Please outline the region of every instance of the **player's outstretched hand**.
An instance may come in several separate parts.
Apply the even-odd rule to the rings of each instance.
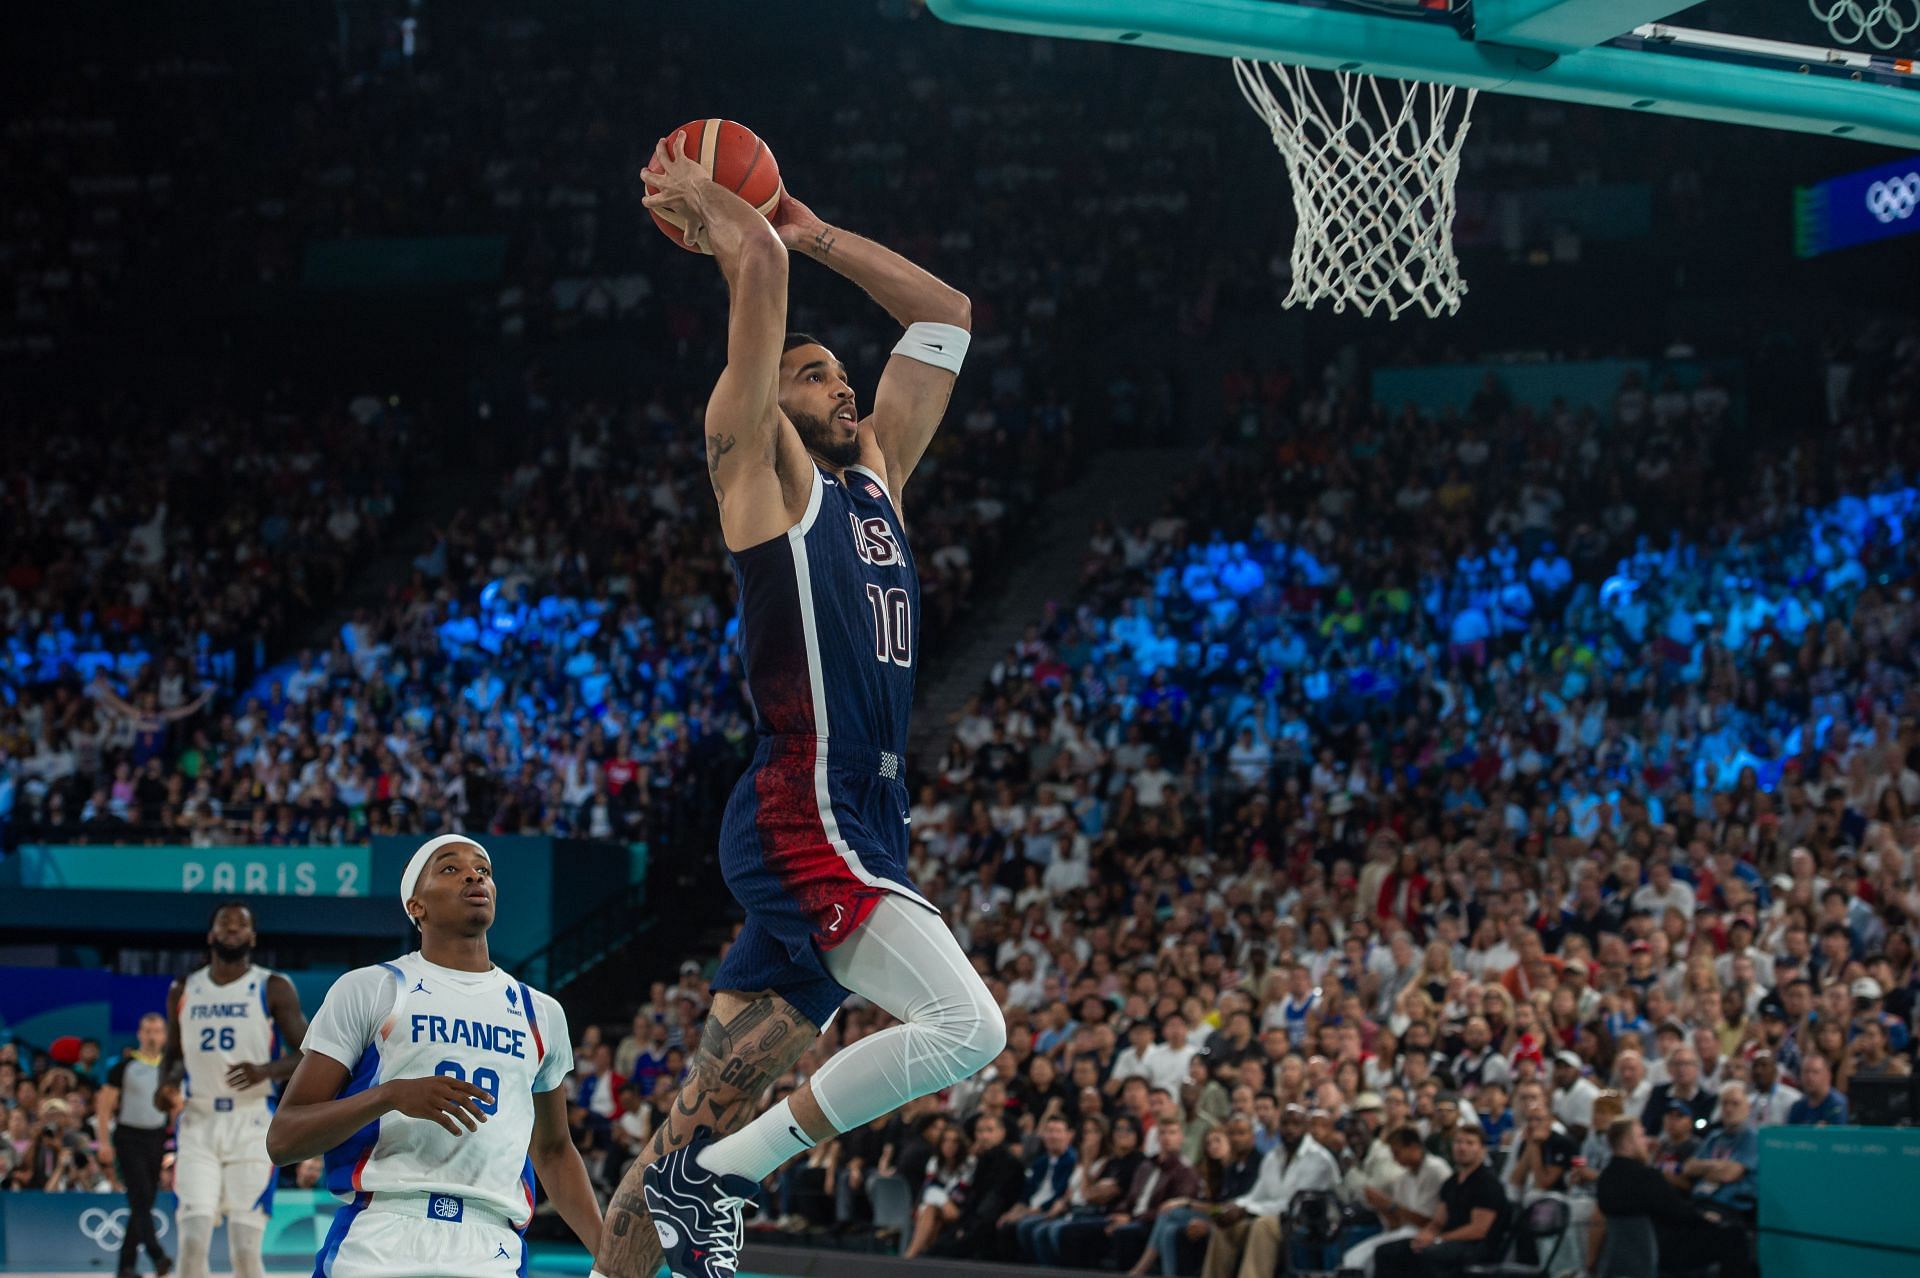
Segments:
[[[477,1124],[487,1122],[487,1111],[481,1107],[494,1105],[495,1097],[466,1081],[444,1076],[392,1080],[389,1084],[393,1110],[406,1116],[435,1122],[456,1136],[462,1134],[462,1123],[466,1131],[477,1130]]]
[[[794,197],[783,186],[778,204],[769,219],[784,243],[790,248],[806,249],[812,239],[825,229],[825,225],[806,204]]]

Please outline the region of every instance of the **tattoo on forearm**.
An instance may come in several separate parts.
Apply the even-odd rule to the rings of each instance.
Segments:
[[[837,239],[836,235],[829,229],[824,227],[815,233],[812,244],[813,254],[818,260],[825,260],[830,253]]]
[[[736,1131],[758,1114],[759,1102],[768,1085],[791,1068],[818,1031],[784,1001],[768,994],[745,1003],[727,1019],[711,1015],[687,1078],[665,1120],[658,1126],[641,1157],[628,1169],[607,1210],[595,1267],[610,1278],[652,1278],[664,1261],[642,1195],[643,1168],[689,1141],[697,1127],[708,1126],[721,1136]]]

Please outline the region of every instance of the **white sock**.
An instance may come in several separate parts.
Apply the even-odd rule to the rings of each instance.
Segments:
[[[793,1115],[788,1100],[782,1101],[739,1132],[713,1143],[697,1157],[698,1164],[710,1172],[742,1176],[758,1182],[795,1155],[812,1149],[816,1143],[804,1134]]]

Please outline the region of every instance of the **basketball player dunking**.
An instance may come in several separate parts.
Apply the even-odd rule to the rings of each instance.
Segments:
[[[291,980],[252,962],[257,936],[250,907],[235,901],[215,908],[208,930],[209,963],[172,984],[167,1001],[167,1042],[155,1098],[162,1110],[179,1106],[175,1178],[181,1278],[208,1278],[212,1231],[225,1218],[231,1263],[237,1278],[264,1278],[263,1240],[272,1205],[277,1174],[266,1148],[272,1086],[289,1078],[298,1064],[307,1023]]]
[[[726,808],[719,851],[725,878],[748,919],[720,966],[705,1034],[673,1113],[613,1198],[595,1269],[606,1278],[651,1278],[662,1256],[677,1278],[730,1278],[737,1266],[744,1205],[761,1179],[794,1155],[979,1071],[1004,1047],[1003,1014],[936,911],[907,881],[907,795],[901,770],[919,642],[919,590],[900,510],[903,489],[943,415],[969,340],[970,305],[964,296],[886,248],[820,222],[805,205],[784,194],[770,222],[686,156],[684,134],[660,144],[645,203],[697,223],[727,282],[731,300],[727,361],[706,409],[707,459],[740,592],[740,649],[760,740]],[[864,289],[907,330],[881,375],[870,416],[861,419],[845,367],[817,340],[786,331],[789,248],[821,262]],[[852,990],[902,1023],[843,1048],[787,1099],[742,1128],[770,1082],[788,1069]]]
[[[323,1155],[326,1187],[344,1200],[316,1259],[314,1278],[525,1278],[527,1261],[524,1234],[533,1217],[535,1176],[558,1212],[584,1243],[599,1236],[602,1221],[587,1170],[570,1137],[564,1081],[573,1064],[566,1018],[559,1004],[492,964],[487,938],[498,902],[490,854],[472,837],[450,833],[426,841],[412,856],[399,885],[403,909],[420,934],[420,949],[396,959],[348,972],[333,984],[308,1030],[303,1058],[286,1089],[268,1134],[269,1151],[280,1166]]]

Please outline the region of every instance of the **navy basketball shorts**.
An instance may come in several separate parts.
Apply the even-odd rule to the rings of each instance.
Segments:
[[[792,735],[762,736],[750,766],[732,791],[723,820],[719,851],[724,880],[746,914],[745,926],[719,967],[712,988],[747,993],[773,991],[822,1027],[850,993],[830,976],[821,956],[852,936],[883,897],[894,893],[932,910],[908,881],[909,795],[901,779],[900,756],[861,742]]]

